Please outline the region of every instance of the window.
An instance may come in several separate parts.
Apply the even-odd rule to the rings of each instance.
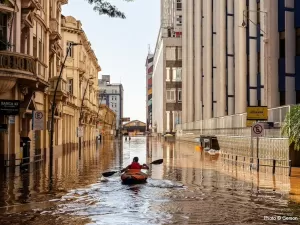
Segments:
[[[37,39],[35,35],[33,38],[33,56],[37,58],[38,57],[37,54]]]
[[[182,9],[182,4],[181,0],[177,0],[177,2],[176,7],[178,11],[181,11]]]
[[[0,50],[6,50],[7,48],[7,14],[1,13],[0,14]]]
[[[178,89],[178,102],[181,102],[182,100],[182,90],[180,89]]]
[[[176,24],[177,26],[181,26],[182,24],[182,15],[177,15],[176,18]]]
[[[182,68],[178,68],[180,67],[176,68],[173,68],[172,80],[175,81],[181,81],[182,79]]]
[[[296,56],[300,56],[300,28],[297,28],[296,31]]]
[[[169,90],[166,91],[167,102],[176,102],[175,90],[173,89]]]
[[[166,81],[170,81],[170,69],[168,66],[166,69]]]
[[[73,95],[73,79],[69,79],[68,82],[68,92]]]
[[[280,41],[279,45],[280,51],[280,58],[284,58],[285,56],[285,32],[280,32]]]
[[[71,46],[69,51],[68,52],[69,47],[73,42],[68,41],[67,44],[66,49],[66,53],[68,57],[72,57],[73,59],[73,46]]]

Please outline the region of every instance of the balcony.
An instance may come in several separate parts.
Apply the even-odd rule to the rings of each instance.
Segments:
[[[79,69],[78,67],[79,72],[81,75],[85,73],[86,71],[86,63],[85,62],[80,60],[79,63]]]
[[[56,20],[58,19],[52,18],[51,17],[49,26],[50,32],[50,40],[59,40],[61,39],[61,35],[59,33],[59,22]]]
[[[67,82],[66,81],[61,79],[58,86],[56,95],[56,99],[59,100],[63,101],[67,99],[69,95],[68,92],[67,86]],[[57,83],[58,77],[54,77],[50,79],[49,78],[50,86],[50,90],[49,90],[52,96],[54,95],[55,88]]]
[[[0,93],[4,93],[9,91],[13,88],[17,81],[20,84],[24,84],[30,87],[35,87],[37,82],[36,63],[35,59],[31,56],[19,53],[7,51],[0,51],[0,77],[1,81],[0,88]]]

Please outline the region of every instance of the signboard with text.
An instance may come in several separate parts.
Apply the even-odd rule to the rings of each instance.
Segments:
[[[18,100],[0,100],[0,115],[18,115],[20,110],[20,101]]]
[[[264,106],[255,106],[251,107],[247,107],[247,120],[268,120],[268,108]]]

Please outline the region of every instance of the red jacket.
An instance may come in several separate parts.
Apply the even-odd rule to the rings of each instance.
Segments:
[[[129,169],[142,169],[142,165],[141,165],[137,162],[132,162],[130,166],[129,165]]]

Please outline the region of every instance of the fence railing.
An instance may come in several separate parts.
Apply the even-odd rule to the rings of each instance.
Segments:
[[[226,135],[239,136],[251,136],[251,131],[249,127],[246,127],[247,113],[242,113],[240,114],[236,114],[228,116],[212,118],[205,120],[203,120],[186,123],[176,125],[176,130],[182,130],[183,132],[187,132],[193,130],[195,130],[202,134]],[[265,130],[265,135],[271,137],[281,137],[280,127],[283,125],[286,114],[289,112],[292,105],[289,105],[280,107],[268,109],[268,122],[274,122],[275,129]]]

